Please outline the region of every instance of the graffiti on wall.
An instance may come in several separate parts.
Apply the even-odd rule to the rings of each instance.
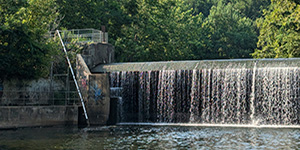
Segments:
[[[97,83],[95,82],[94,86],[90,86],[90,88],[94,93],[94,98],[95,102],[102,101],[104,99],[104,95],[102,90],[99,88]]]
[[[85,79],[81,79],[81,86],[84,88],[88,87],[87,86],[87,80],[84,78]]]

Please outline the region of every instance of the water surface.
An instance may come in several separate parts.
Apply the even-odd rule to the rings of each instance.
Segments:
[[[25,150],[44,149],[56,149],[60,150],[85,149],[298,149],[300,146],[300,129],[247,128],[219,127],[204,127],[170,126],[105,126],[101,127],[93,127],[80,129],[76,127],[59,127],[37,128],[27,128],[15,130],[0,130],[0,149],[6,149],[10,150],[19,149]]]

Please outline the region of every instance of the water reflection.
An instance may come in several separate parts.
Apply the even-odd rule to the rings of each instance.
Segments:
[[[101,127],[81,129],[72,127],[64,128],[31,128],[5,131],[5,130],[0,131],[0,149],[7,149],[11,150],[18,149],[28,150],[37,149],[59,149],[57,150],[70,149],[82,150],[89,149],[296,149],[300,147],[300,129],[275,129],[253,128],[233,128],[211,127],[174,127],[164,126],[160,127],[142,126],[110,126],[108,127]]]

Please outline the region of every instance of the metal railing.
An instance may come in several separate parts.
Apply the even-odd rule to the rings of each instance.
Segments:
[[[44,91],[3,91],[2,95],[0,99],[0,106],[39,106],[60,105],[80,105],[80,102],[77,91],[54,91],[50,92]]]
[[[69,42],[73,39],[77,39],[77,42],[82,43],[94,42],[103,43],[108,43],[108,34],[107,32],[103,32],[99,30],[93,29],[72,29],[70,30],[59,30],[60,33],[64,42]],[[57,35],[56,31],[50,31],[49,33],[50,37],[54,37]]]

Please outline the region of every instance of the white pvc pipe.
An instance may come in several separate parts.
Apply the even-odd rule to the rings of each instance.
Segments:
[[[88,116],[87,113],[84,102],[83,98],[78,85],[77,81],[75,77],[74,72],[73,70],[68,56],[67,53],[65,46],[62,40],[61,36],[59,32],[59,30],[57,30],[58,35],[60,39],[60,41],[63,47],[64,51],[64,52],[66,56],[67,61],[72,74],[73,79],[75,83],[77,90],[78,93],[83,107],[85,117],[88,125],[90,125],[89,122]]]

